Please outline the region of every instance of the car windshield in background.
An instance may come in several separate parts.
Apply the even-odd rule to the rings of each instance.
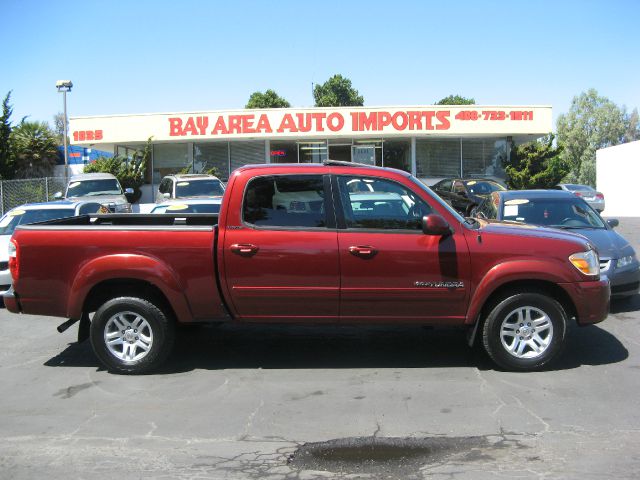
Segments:
[[[192,204],[186,205],[160,205],[155,208],[150,212],[154,214],[173,213],[207,213],[209,214],[214,213],[219,213],[220,209],[220,204]]]
[[[509,199],[504,202],[502,219],[558,228],[574,229],[587,228],[605,228],[603,221],[586,203],[578,199],[566,198],[531,199],[522,198],[520,199]]]
[[[224,192],[224,188],[222,184],[219,180],[195,180],[191,181],[180,181],[176,183],[176,192],[175,194],[176,198],[204,196],[222,196]]]
[[[95,180],[88,180],[73,182],[69,185],[67,192],[67,198],[81,197],[86,196],[109,195],[122,195],[122,189],[116,179],[97,179]]]
[[[489,181],[475,181],[473,180],[465,182],[466,187],[470,193],[478,195],[487,195],[495,191],[503,191],[507,189],[499,184],[495,182]]]
[[[6,216],[0,222],[0,235],[12,235],[18,225],[35,223],[62,218],[74,216],[75,214],[75,210],[71,208],[66,208],[64,209],[53,209],[31,210],[22,210],[18,209],[8,212]]]

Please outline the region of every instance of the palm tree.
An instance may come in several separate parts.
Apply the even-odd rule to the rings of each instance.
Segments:
[[[55,134],[46,122],[32,122],[23,120],[20,124],[15,127],[11,133],[11,143],[15,158],[16,178],[37,178],[51,175],[58,158],[57,142]]]

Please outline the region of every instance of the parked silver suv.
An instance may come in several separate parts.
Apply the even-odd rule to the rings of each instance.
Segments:
[[[220,197],[224,194],[225,186],[217,177],[207,174],[177,174],[165,176],[162,180],[159,185],[156,195],[156,203],[161,203],[169,199],[192,198],[211,198]]]
[[[133,195],[134,191],[130,188],[123,190],[118,180],[114,175],[107,173],[88,173],[71,176],[66,189],[66,193],[63,197],[62,192],[57,192],[53,197],[59,199],[64,198],[76,201],[97,201],[109,208],[110,211],[116,213],[131,213],[132,209],[131,205],[127,197]]]

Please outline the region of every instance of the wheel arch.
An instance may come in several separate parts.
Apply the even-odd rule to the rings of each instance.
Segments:
[[[119,296],[148,295],[161,302],[178,321],[190,322],[194,319],[186,298],[174,272],[165,264],[157,259],[142,255],[111,255],[94,259],[83,266],[76,276],[70,290],[67,308],[67,317],[72,318],[79,318],[83,312],[95,311],[98,307],[95,303],[97,298],[105,301]]]
[[[570,296],[564,289],[554,282],[536,279],[537,280],[520,280],[508,282],[499,286],[488,295],[482,304],[476,316],[473,329],[474,333],[469,340],[470,345],[473,345],[477,339],[476,331],[482,330],[484,322],[487,316],[500,301],[512,295],[519,293],[539,293],[548,296],[559,302],[569,320],[577,316],[577,310]]]

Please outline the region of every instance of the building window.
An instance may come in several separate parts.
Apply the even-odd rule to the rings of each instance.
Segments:
[[[299,155],[298,157],[300,163],[322,163],[328,159],[328,149],[326,140],[321,140],[317,141],[306,141],[298,142]]]
[[[506,139],[486,138],[488,139],[462,139],[462,174],[466,177],[472,176],[476,177],[493,177],[501,179],[505,179],[504,163],[507,156],[507,150]]]
[[[230,154],[230,173],[242,166],[252,164],[265,164],[265,141],[242,141],[240,142],[229,142]]]
[[[298,163],[298,151],[296,142],[290,141],[278,141],[272,140],[270,143],[270,163]]]
[[[221,180],[227,182],[229,175],[229,143],[225,141],[223,142],[199,143],[194,144],[194,173],[201,173],[215,167]]]
[[[416,140],[416,164],[418,177],[457,177],[461,175],[461,161],[460,138],[453,139],[429,140]]]
[[[153,183],[157,185],[164,176],[177,173],[189,166],[189,155],[187,143],[172,143],[170,144],[159,144],[153,145]]]
[[[383,167],[395,168],[409,172],[411,171],[411,142],[408,140],[385,140],[383,148]]]

